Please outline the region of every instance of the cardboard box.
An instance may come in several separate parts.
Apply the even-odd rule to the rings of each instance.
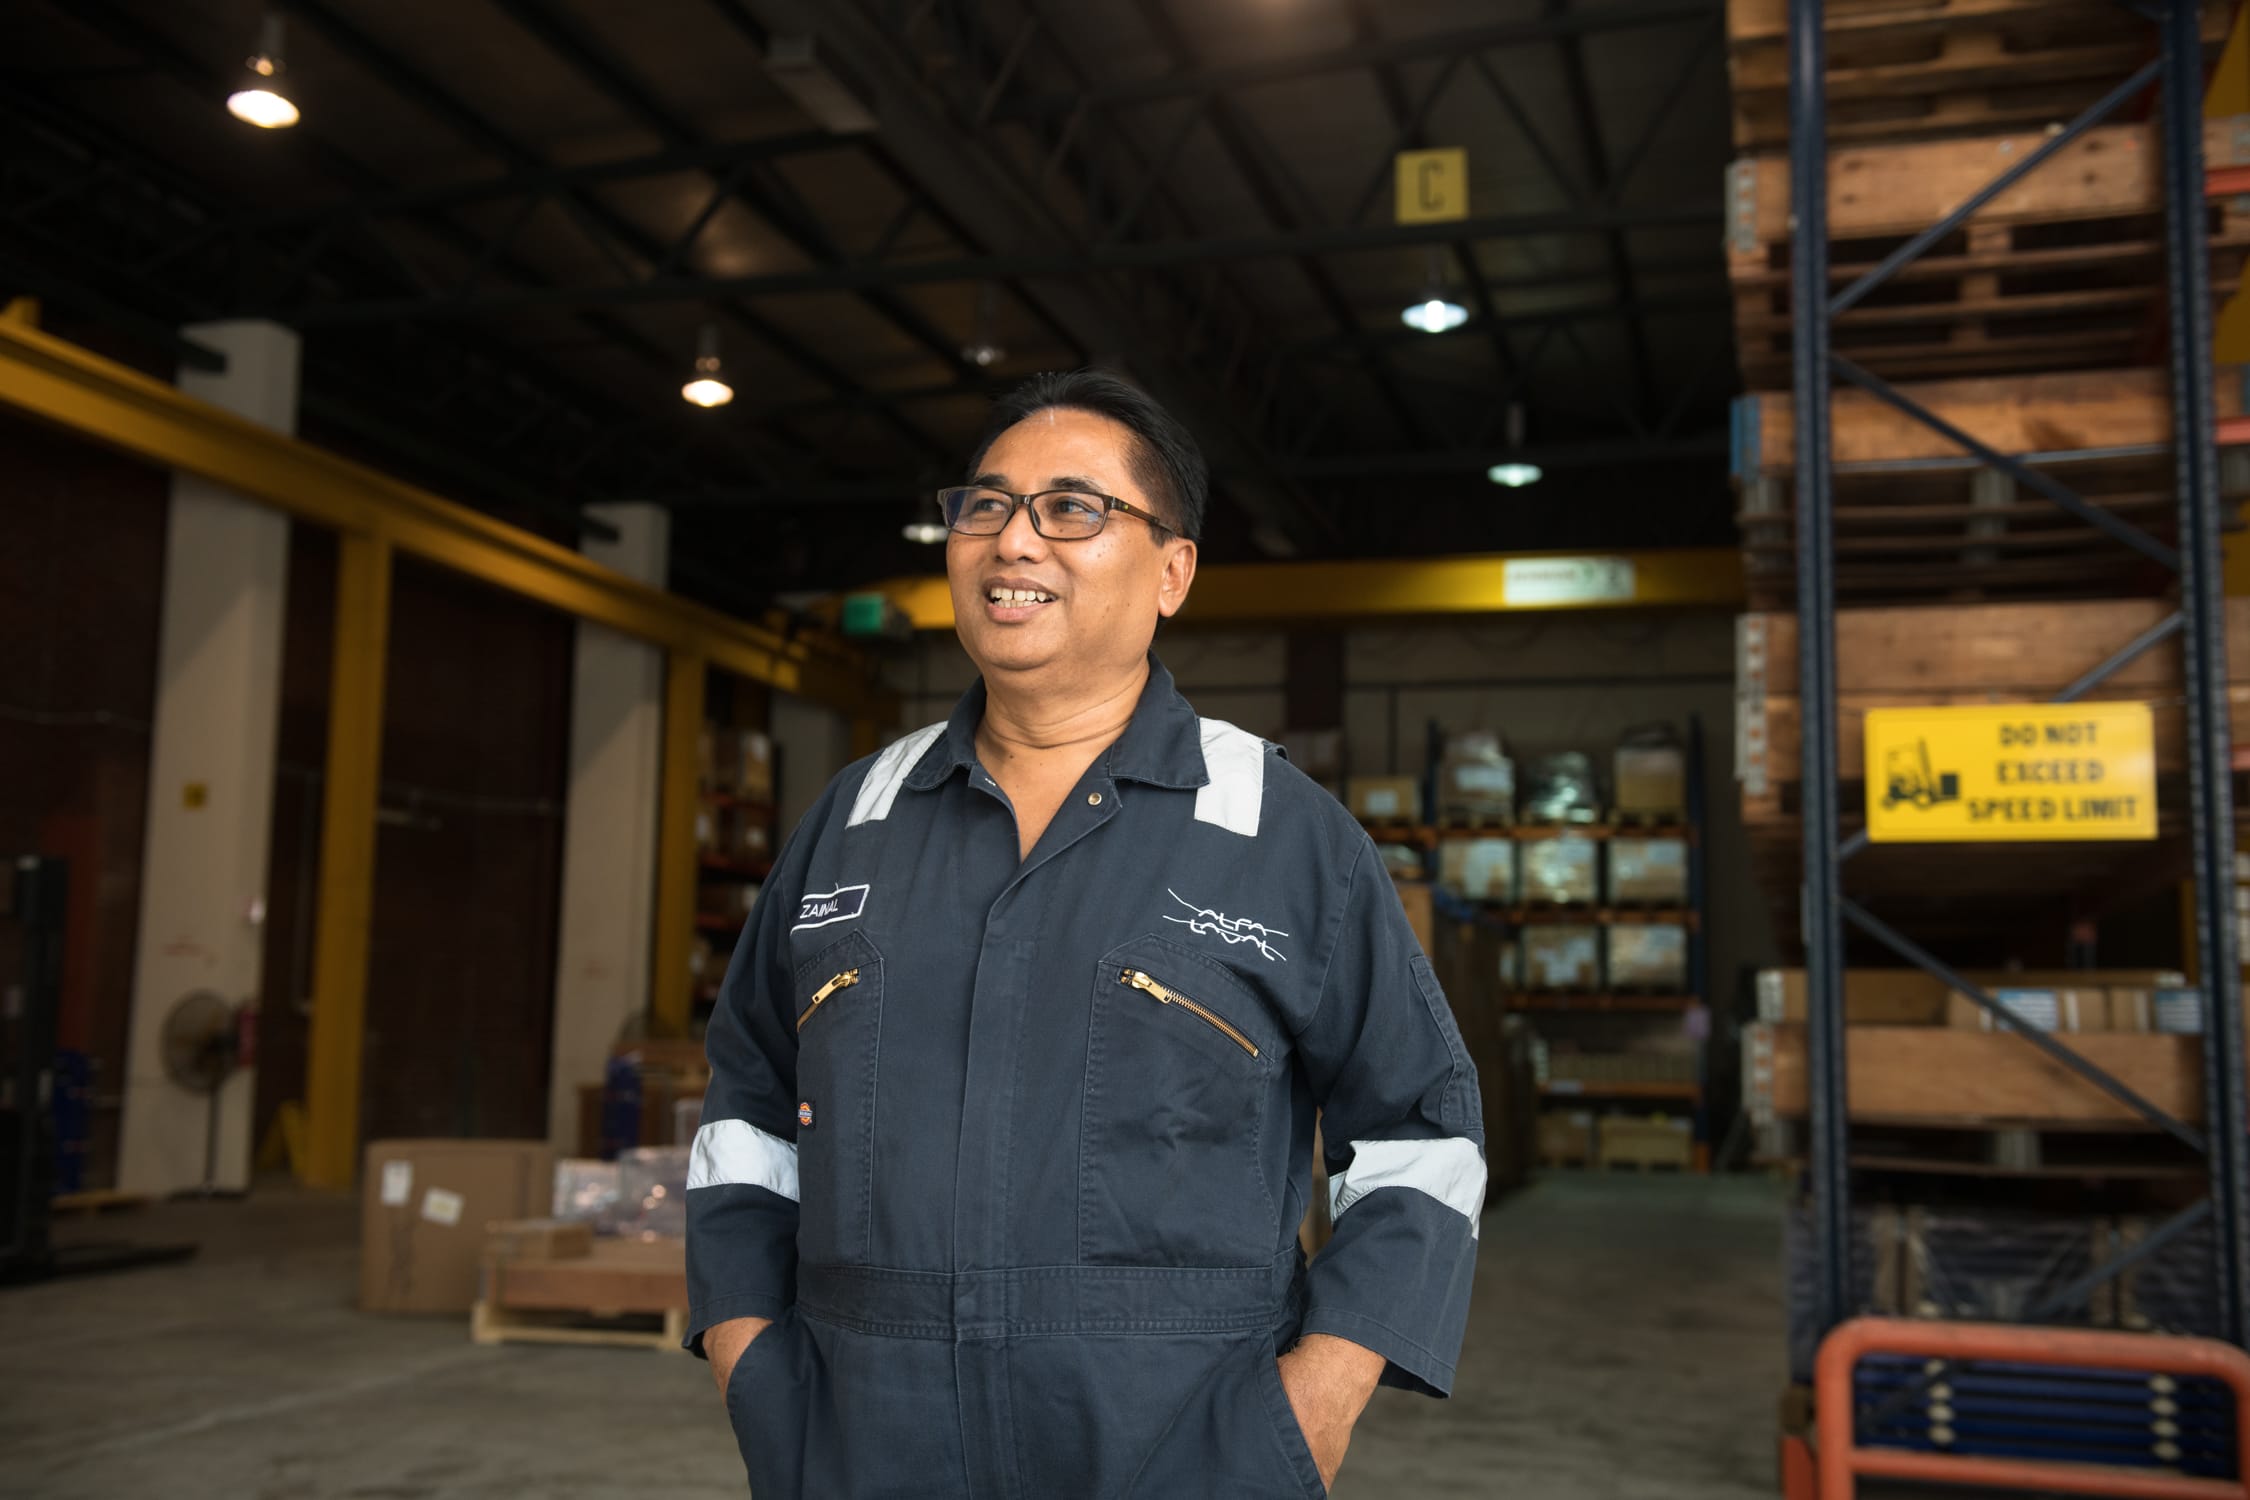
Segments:
[[[1608,902],[1613,905],[1684,906],[1688,898],[1688,845],[1682,838],[1612,838],[1608,874]]]
[[[363,1311],[381,1313],[467,1313],[477,1295],[479,1266],[489,1224],[544,1215],[550,1207],[556,1153],[546,1141],[424,1139],[373,1142],[365,1150],[359,1304]]]
[[[1510,838],[1477,837],[1473,838],[1445,838],[1439,845],[1439,884],[1468,900],[1512,904],[1517,898],[1516,865],[1516,841]]]
[[[1598,845],[1594,840],[1574,834],[1523,841],[1520,856],[1520,879],[1521,899],[1528,903],[1591,904],[1598,900]]]
[[[2147,988],[2111,987],[2107,992],[2106,1022],[2101,1029],[2116,1032],[2146,1033],[2155,1030],[2154,990]]]
[[[1369,823],[1419,823],[1421,819],[1421,796],[1419,779],[1412,776],[1354,776],[1347,781],[1347,804],[1355,817]]]
[[[1522,931],[1522,971],[1525,988],[1532,990],[1594,990],[1600,986],[1600,928],[1579,924],[1527,924]]]
[[[1646,817],[1673,818],[1685,816],[1685,755],[1678,746],[1660,746],[1622,746],[1616,751],[1613,765],[1616,791],[1615,805],[1619,812]]]
[[[1425,956],[1434,958],[1436,949],[1434,908],[1431,889],[1426,883],[1418,881],[1393,881],[1409,923]]]
[[[496,1221],[487,1227],[486,1255],[503,1259],[522,1258],[561,1260],[582,1258],[591,1255],[594,1241],[594,1226],[589,1221],[555,1218]]]
[[[1571,1166],[1591,1163],[1594,1155],[1594,1117],[1590,1111],[1548,1111],[1538,1116],[1538,1155],[1543,1163]]]
[[[1699,1056],[1691,1047],[1646,1045],[1625,1051],[1570,1051],[1550,1046],[1547,1061],[1547,1083],[1550,1092],[1578,1092],[1589,1086],[1625,1083],[1694,1083],[1699,1073]]]
[[[1597,1124],[1597,1159],[1602,1167],[1669,1167],[1684,1171],[1693,1167],[1694,1145],[1691,1121],[1678,1117],[1613,1114],[1602,1117]]]
[[[2066,987],[2083,988],[2134,987],[2155,989],[2185,986],[2185,975],[2173,970],[2120,969],[2052,970],[2010,970],[1968,970],[1966,976],[1985,987],[2036,988]]]
[[[1845,1006],[1848,1025],[1933,1025],[1944,1021],[1948,988],[1934,977],[1916,969],[1848,969],[1844,973]],[[1768,969],[1757,974],[1758,1020],[1769,1022],[1803,1023],[1807,1017],[1807,975],[1802,969]]]
[[[2040,1031],[2072,1033],[2106,1029],[2108,1018],[2108,993],[2100,989],[2041,987],[1994,987],[1986,992],[2009,1012]],[[1949,1027],[1991,1031],[2006,1028],[1993,1014],[1961,992],[1948,992],[1946,1022]],[[2092,1017],[2093,1025],[2083,1024]]]
[[[1606,929],[1608,985],[1614,989],[1657,990],[1675,993],[1688,989],[1688,946],[1686,929],[1676,923],[1619,924]]]

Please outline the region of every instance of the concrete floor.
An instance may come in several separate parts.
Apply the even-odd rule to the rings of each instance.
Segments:
[[[0,1497],[16,1500],[162,1495],[171,1500],[435,1500],[534,1496],[589,1500],[742,1495],[744,1478],[701,1362],[635,1351],[472,1347],[460,1322],[368,1319],[353,1312],[356,1204],[274,1189],[237,1204],[175,1204],[69,1227],[77,1238],[199,1239],[203,1254],[184,1265],[0,1292]],[[1485,1218],[1474,1315],[1453,1400],[1441,1403],[1384,1390],[1360,1426],[1336,1496],[1535,1496],[1542,1500],[1747,1500],[1773,1497],[1773,1406],[1783,1380],[1777,1190],[1761,1180],[1557,1175],[1507,1201]]]

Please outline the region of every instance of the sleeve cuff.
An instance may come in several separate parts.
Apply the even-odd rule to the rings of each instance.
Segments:
[[[1308,1311],[1299,1334],[1324,1334],[1342,1338],[1383,1356],[1387,1362],[1379,1383],[1440,1398],[1449,1397],[1456,1366],[1383,1322],[1359,1313],[1316,1305]]]
[[[691,1306],[687,1331],[682,1342],[683,1348],[701,1358],[709,1358],[703,1347],[703,1334],[717,1324],[745,1317],[778,1319],[790,1304],[789,1299],[766,1292],[743,1292],[706,1299]]]

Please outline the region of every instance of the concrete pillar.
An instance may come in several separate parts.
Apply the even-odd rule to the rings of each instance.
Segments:
[[[119,1181],[124,1190],[161,1194],[202,1184],[211,1099],[173,1084],[163,1067],[163,1027],[178,1001],[196,990],[210,990],[232,1004],[259,998],[290,522],[281,513],[191,476],[175,475],[171,491],[140,913],[123,1103]],[[296,428],[299,344],[296,333],[271,323],[243,321],[189,327],[186,333],[228,355],[224,373],[182,372],[182,391],[288,434]],[[216,1185],[240,1189],[249,1181],[255,1077],[241,1069],[218,1092]]]
[[[851,761],[851,725],[844,717],[821,705],[778,691],[771,700],[770,723],[778,764],[776,796],[779,836],[787,839],[836,773]]]
[[[604,1061],[622,1026],[647,1014],[654,919],[657,812],[661,784],[664,651],[595,624],[578,624],[550,1082],[550,1139],[560,1150],[574,1151],[578,1137],[578,1087],[601,1079]],[[668,579],[669,516],[658,506],[631,505],[596,510],[620,532],[615,542],[586,541],[589,558],[658,587]]]

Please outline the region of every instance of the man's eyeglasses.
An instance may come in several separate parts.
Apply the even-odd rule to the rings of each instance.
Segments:
[[[997,535],[1005,529],[1018,507],[1028,507],[1036,533],[1049,540],[1083,540],[1102,532],[1111,511],[1121,511],[1139,518],[1167,536],[1175,530],[1154,515],[1113,496],[1085,490],[1055,490],[1030,494],[1018,494],[985,486],[963,486],[942,490],[936,495],[946,527],[964,535]]]

